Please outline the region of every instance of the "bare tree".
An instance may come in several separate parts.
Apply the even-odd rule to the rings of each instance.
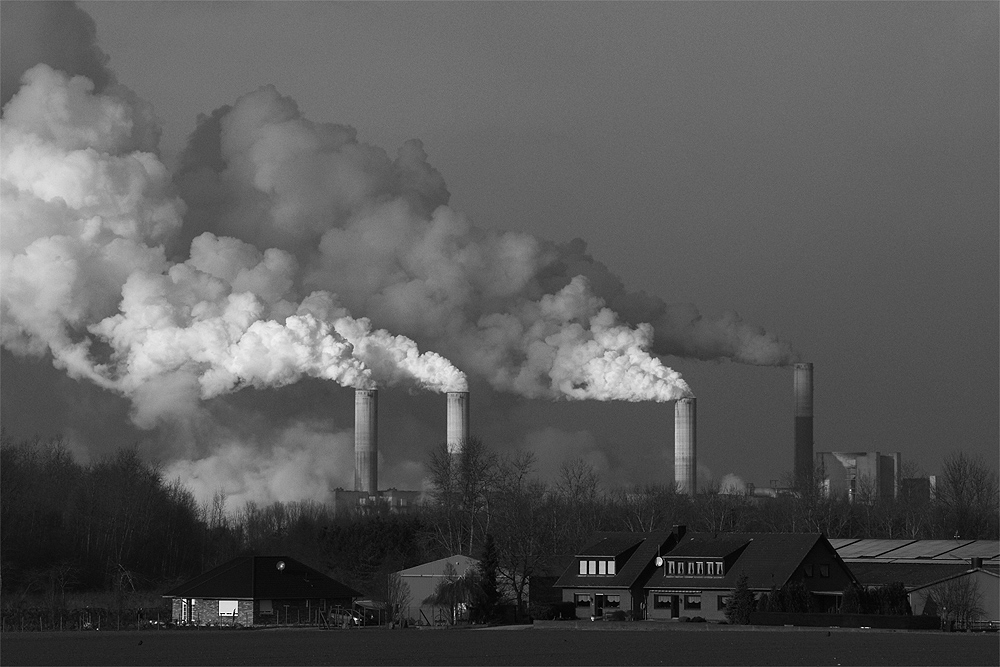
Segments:
[[[411,594],[409,585],[403,581],[398,572],[393,572],[388,574],[387,578],[386,601],[388,607],[391,620],[398,627],[402,627],[409,616],[409,607],[411,600]]]
[[[997,472],[990,467],[981,456],[971,457],[960,451],[946,456],[943,463],[941,479],[938,488],[937,503],[941,514],[940,525],[950,527],[956,537],[967,539],[996,539],[1000,530],[1000,501]]]
[[[970,576],[958,576],[935,585],[923,593],[925,607],[930,604],[937,609],[943,623],[954,621],[961,627],[967,627],[969,623],[977,620],[986,614],[983,608],[983,594],[975,580]]]

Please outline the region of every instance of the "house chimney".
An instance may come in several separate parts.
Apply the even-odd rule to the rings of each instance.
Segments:
[[[378,390],[357,389],[355,393],[355,490],[372,494],[378,493],[377,461],[378,449],[377,406]]]
[[[980,557],[971,557],[971,567],[974,569],[981,569],[983,565],[983,559]]]
[[[675,405],[675,441],[674,445],[675,463],[675,482],[679,493],[695,496],[696,490],[696,401],[694,397],[678,399]]]
[[[686,524],[676,524],[672,526],[672,532],[675,536],[678,542],[682,539],[686,532]]]
[[[469,438],[469,392],[447,392],[447,445],[448,453],[453,457],[458,455],[464,447]]]
[[[807,489],[811,486],[813,474],[813,449],[814,445],[813,434],[813,363],[795,363],[794,368],[794,445],[793,470],[796,486],[801,490]]]

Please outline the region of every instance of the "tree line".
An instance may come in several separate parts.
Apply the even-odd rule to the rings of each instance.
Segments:
[[[281,553],[310,563],[365,594],[384,601],[393,595],[390,573],[455,553],[482,557],[487,542],[499,587],[523,608],[529,576],[558,573],[568,555],[576,553],[596,530],[665,531],[675,524],[686,524],[690,530],[716,532],[822,532],[829,538],[998,539],[998,475],[982,460],[958,452],[945,457],[935,498],[880,498],[873,494],[857,494],[854,501],[812,493],[768,497],[712,491],[691,497],[677,493],[671,484],[605,489],[596,471],[581,460],[566,461],[554,483],[543,482],[535,475],[533,457],[526,453],[499,454],[473,438],[456,458],[442,444],[429,451],[426,464],[430,488],[427,501],[406,514],[393,514],[386,507],[337,513],[328,505],[308,501],[227,508],[223,494],[201,505],[181,483],[164,478],[155,466],[142,460],[136,449],[124,449],[86,466],[75,461],[62,441],[14,441],[5,437],[0,444],[0,572],[5,606],[29,599],[64,608],[68,594],[81,591],[163,591],[238,555]]]

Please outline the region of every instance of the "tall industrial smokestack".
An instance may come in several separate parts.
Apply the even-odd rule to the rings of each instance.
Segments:
[[[378,429],[377,424],[378,410],[377,406],[378,390],[372,390],[360,389],[355,391],[355,456],[356,460],[355,475],[355,490],[375,494],[378,490],[377,460],[378,450]]]
[[[675,481],[679,493],[691,495],[695,495],[696,491],[696,401],[694,397],[678,399],[675,405],[675,440],[674,444],[675,462]]]
[[[813,470],[813,363],[795,363],[794,368],[794,399],[795,403],[794,446],[794,452],[793,471],[797,487],[802,490],[808,489],[812,482]]]
[[[450,455],[455,456],[462,450],[469,438],[469,392],[447,392],[447,447]]]

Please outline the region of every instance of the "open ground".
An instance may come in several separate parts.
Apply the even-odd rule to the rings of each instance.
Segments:
[[[476,630],[392,630],[376,628],[332,631],[291,629],[277,630],[184,630],[122,632],[4,633],[2,640],[3,665],[503,665],[1000,665],[1000,646],[995,635],[975,635],[928,632],[763,629],[753,630],[722,629],[645,631],[629,629],[602,631],[533,628],[520,631]]]

